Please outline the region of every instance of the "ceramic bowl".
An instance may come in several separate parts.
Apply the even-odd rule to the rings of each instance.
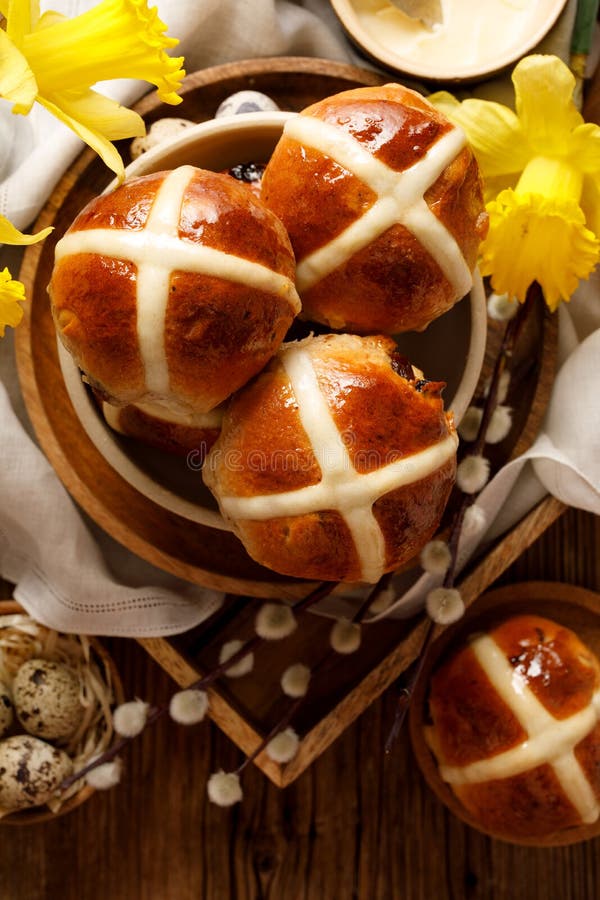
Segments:
[[[331,4],[347,35],[363,54],[385,68],[427,81],[448,82],[483,80],[509,66],[536,47],[554,25],[567,0],[535,0],[522,4],[507,4],[500,0],[469,4],[459,3],[454,0],[440,0],[444,22],[429,29],[417,20],[407,16],[384,0],[331,0]]]
[[[170,455],[118,434],[106,425],[90,392],[83,382],[78,368],[59,342],[59,358],[67,390],[77,415],[90,439],[112,467],[131,485],[158,505],[187,519],[217,529],[228,530],[209,491],[205,488],[197,468],[185,459]],[[445,398],[458,423],[469,403],[479,380],[486,342],[486,303],[481,277],[477,276],[471,293],[421,333],[407,333],[396,336],[401,351],[432,380],[446,381]],[[267,160],[281,134],[285,122],[293,113],[273,111],[219,118],[187,128],[175,138],[148,151],[128,166],[126,176],[131,177],[188,164],[220,171],[242,162]]]

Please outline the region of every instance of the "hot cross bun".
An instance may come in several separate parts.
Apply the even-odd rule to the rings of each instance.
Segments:
[[[595,822],[600,815],[600,663],[572,630],[550,620],[534,615],[514,616],[488,632],[475,635],[442,664],[431,679],[429,705],[432,722],[425,734],[436,758],[442,779],[448,783],[466,810],[485,830],[511,840],[527,838],[543,839],[569,828]]]
[[[299,578],[372,582],[412,558],[437,529],[455,477],[457,438],[451,414],[445,413],[440,393],[444,385],[427,381],[399,354],[392,338],[328,334],[285,344],[266,370],[233,397],[225,413],[221,435],[206,460],[202,476],[218,500],[222,512],[255,560],[278,572]]]
[[[396,84],[350,90],[314,103],[288,122],[263,175],[261,196],[287,227],[297,260],[297,286],[302,299],[303,317],[335,328],[363,334],[421,330],[470,291],[479,243],[488,229],[478,166],[461,130],[455,127],[420,94]]]
[[[295,265],[288,237],[279,220],[252,192],[229,176],[186,166],[131,179],[111,192],[96,198],[80,213],[56,247],[55,264],[49,289],[58,335],[94,388],[116,405],[151,403],[184,415],[210,411],[261,369],[276,352],[300,306],[294,283]]]

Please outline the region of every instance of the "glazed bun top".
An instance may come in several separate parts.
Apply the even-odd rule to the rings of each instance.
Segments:
[[[252,192],[229,176],[186,166],[131,179],[110,193],[97,197],[80,213],[57,246],[54,270],[49,288],[58,335],[92,385],[109,401],[117,404],[152,403],[184,414],[210,411],[261,369],[277,350],[300,306],[294,283],[295,267],[289,239],[281,223]]]
[[[287,227],[297,260],[297,285],[303,304],[303,316],[335,328],[367,333],[420,330],[469,292],[479,244],[488,230],[478,166],[462,132],[420,95],[398,84],[350,90],[314,103],[288,122],[262,178],[262,197]]]
[[[441,774],[472,813],[488,829],[517,836],[541,836],[565,827],[595,822],[600,815],[600,772],[597,765],[600,752],[600,662],[571,629],[535,614],[511,617],[487,633],[476,634],[447,660],[432,676],[429,703],[433,725],[427,729],[428,740],[438,761]]]
[[[252,557],[273,570],[297,577],[371,582],[414,556],[437,528],[455,477],[457,439],[451,414],[445,412],[441,395],[444,384],[426,381],[397,351],[390,337],[329,334],[284,344],[268,368],[236,394],[228,406],[220,436],[206,462],[202,476]]]

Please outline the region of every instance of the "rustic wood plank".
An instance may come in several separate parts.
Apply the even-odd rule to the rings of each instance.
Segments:
[[[175,897],[179,900],[258,900],[492,900],[592,900],[600,891],[600,840],[546,851],[517,847],[488,839],[451,816],[424,784],[404,735],[387,760],[381,750],[393,720],[395,699],[390,691],[368,709],[291,787],[279,791],[254,767],[244,772],[244,805],[227,812],[206,803],[204,789],[208,774],[219,767],[230,769],[239,764],[240,753],[215,725],[204,723],[188,730],[163,720],[131,745],[123,783],[109,794],[96,794],[83,807],[48,825],[2,830],[3,851],[0,855],[0,896],[5,900],[154,900]],[[600,591],[600,521],[589,514],[568,510],[499,578],[502,584],[531,579],[559,579]],[[105,642],[119,665],[127,694],[165,701],[174,684],[136,642],[114,639]]]

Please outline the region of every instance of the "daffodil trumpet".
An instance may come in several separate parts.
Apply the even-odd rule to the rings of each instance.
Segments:
[[[185,75],[182,57],[170,57],[166,51],[178,43],[177,39],[166,36],[166,25],[160,20],[154,7],[149,8],[146,0],[104,0],[88,11],[70,19],[51,10],[40,16],[39,0],[0,0],[0,11],[6,18],[6,32],[0,30],[0,97],[13,103],[13,112],[27,115],[35,102],[45,107],[95,150],[121,182],[124,177],[123,161],[111,141],[145,134],[145,124],[139,115],[91,89],[97,82],[118,78],[141,79],[155,85],[161,100],[170,104],[182,102],[177,92]]]
[[[482,244],[480,266],[482,274],[490,276],[493,289],[497,294],[507,294],[524,303],[529,286],[538,282],[550,309],[555,310],[561,301],[569,300],[581,279],[588,277],[600,259],[600,127],[584,121],[574,102],[576,80],[565,64],[555,56],[533,55],[523,59],[515,68],[512,77],[515,90],[515,111],[496,103],[471,98],[461,103],[444,91],[429,98],[465,131],[477,158],[483,175],[490,225],[488,235]]]

